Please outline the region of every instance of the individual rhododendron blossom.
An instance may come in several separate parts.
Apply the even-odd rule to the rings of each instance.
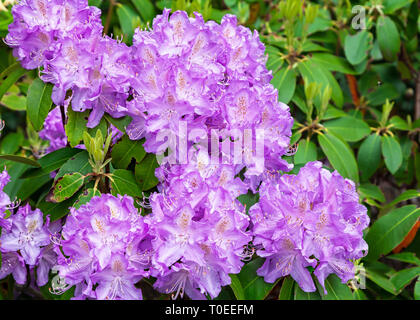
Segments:
[[[245,209],[236,198],[240,194],[248,189],[239,178],[234,178],[234,169],[229,165],[201,167],[196,164],[189,164],[157,169],[159,177],[164,180],[160,187],[161,193],[153,193],[149,199],[152,212],[147,218],[154,236],[152,243],[154,252],[153,259],[154,275],[157,279],[154,287],[164,293],[172,293],[174,298],[185,293],[192,299],[205,299],[205,293],[214,298],[218,296],[222,286],[229,285],[231,281],[229,275],[239,273],[247,253],[246,249],[251,239],[251,235],[247,230],[249,223],[249,217],[245,214]]]
[[[0,279],[12,273],[17,283],[22,284],[26,283],[26,268],[25,263],[31,270],[38,266],[38,277],[37,284],[40,286],[45,285],[48,280],[48,273],[51,267],[39,265],[40,261],[44,255],[44,252],[51,243],[50,237],[52,233],[50,229],[49,217],[44,221],[42,212],[38,209],[32,210],[28,204],[19,208],[15,214],[13,214],[7,219],[11,225],[9,230],[3,228],[0,240],[0,249],[2,253],[3,260],[2,267],[0,271]],[[52,261],[54,254],[49,260]]]
[[[159,153],[165,150],[165,142],[159,136],[165,131],[170,135],[178,137],[180,120],[187,124],[187,138],[196,129],[204,129],[209,139],[211,129],[220,130],[221,140],[231,139],[235,134],[235,130],[252,132],[254,148],[256,143],[257,129],[264,130],[264,148],[260,158],[265,159],[267,169],[286,170],[291,167],[280,157],[286,153],[289,144],[293,120],[286,105],[278,101],[278,91],[269,83],[272,76],[265,66],[266,58],[264,54],[265,47],[260,40],[257,32],[252,33],[248,28],[238,25],[236,17],[232,15],[226,15],[220,24],[210,21],[205,23],[201,15],[195,14],[194,18],[189,18],[186,12],[178,11],[169,16],[169,10],[165,9],[163,14],[154,19],[152,31],[137,30],[134,36],[134,66],[136,76],[132,79],[133,99],[128,104],[128,114],[133,117],[133,122],[127,127],[127,132],[131,139],[147,138],[144,146],[147,152]],[[244,166],[249,167],[248,176],[260,175],[265,168],[245,159],[236,170],[240,171]],[[176,151],[175,146],[168,146]],[[236,164],[231,159],[230,164]]]
[[[9,196],[3,190],[6,185],[10,182],[10,177],[7,171],[5,169],[4,171],[0,173],[0,227],[5,229],[10,230],[11,226],[11,221],[7,219],[5,219],[6,211],[13,208],[15,206],[11,201]]]
[[[257,273],[264,277],[265,281],[272,283],[279,278],[290,274],[304,291],[311,292],[316,290],[315,286],[310,273],[306,267],[310,266],[315,268],[314,273],[320,283],[324,288],[324,281],[330,273],[335,273],[345,283],[354,277],[355,269],[352,261],[362,258],[367,252],[367,245],[363,238],[363,230],[369,225],[369,219],[366,208],[358,202],[359,198],[353,182],[340,176],[336,171],[332,173],[322,167],[322,162],[310,162],[300,169],[298,175],[283,175],[277,180],[264,181],[259,190],[261,200],[250,209],[250,214],[252,218],[254,238],[253,244],[260,247],[257,254],[267,259]]]
[[[62,232],[62,239],[56,244],[55,249],[59,256],[56,268],[68,287],[76,285],[77,299],[91,298],[96,299],[126,299],[130,300],[142,299],[142,291],[134,287],[136,283],[149,274],[151,249],[150,244],[149,227],[144,221],[138,209],[134,207],[133,198],[126,196],[115,197],[107,193],[93,198],[87,203],[77,208],[71,208]]]

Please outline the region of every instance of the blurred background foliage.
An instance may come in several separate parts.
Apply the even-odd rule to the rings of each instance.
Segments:
[[[279,100],[289,105],[295,121],[291,145],[296,144],[297,152],[287,160],[295,164],[294,173],[308,161],[321,160],[327,167],[356,182],[361,200],[367,207],[372,224],[365,234],[369,246],[369,255],[356,263],[360,268],[358,279],[366,278],[366,290],[360,290],[353,282],[343,286],[335,275],[327,279],[327,297],[320,292],[304,293],[289,276],[272,285],[265,283],[255,272],[262,260],[254,259],[243,268],[241,274],[232,276],[232,286],[223,290],[220,299],[420,299],[420,240],[419,223],[420,156],[419,143],[420,121],[420,51],[418,46],[420,29],[419,2],[415,0],[379,0],[361,1],[339,0],[286,0],[278,1],[250,0],[177,0],[173,1],[129,0],[112,1],[90,0],[89,3],[102,9],[105,32],[130,44],[135,28],[147,28],[152,25],[153,18],[165,8],[201,13],[205,19],[219,22],[226,13],[235,14],[240,24],[258,31],[262,42],[266,45],[267,66],[273,73],[272,84],[279,90]],[[36,155],[42,144],[35,131],[26,119],[28,89],[37,75],[36,71],[28,72],[16,66],[10,50],[3,42],[0,46],[0,116],[7,124],[0,141],[0,154],[10,156],[0,159],[0,165],[7,165],[11,175],[17,182],[7,187],[10,194],[41,205],[51,185],[51,176],[33,169],[29,173],[24,163],[11,163],[11,155]],[[0,12],[0,37],[4,38],[12,18],[9,7]],[[147,161],[150,168],[155,166],[154,160],[142,154],[139,161]],[[60,166],[48,168],[55,171],[72,155],[62,155]],[[250,204],[256,201],[254,196],[246,196],[240,200]],[[155,186],[157,181],[150,178],[146,190]],[[66,297],[52,297],[44,287],[44,297],[58,299]],[[82,152],[77,157],[87,160],[89,154]],[[136,178],[149,172],[136,172]],[[60,206],[66,207],[69,201],[63,201]],[[120,147],[130,143],[126,140]],[[57,208],[47,207],[51,212]]]

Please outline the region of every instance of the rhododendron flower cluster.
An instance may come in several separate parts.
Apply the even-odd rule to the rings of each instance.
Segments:
[[[72,91],[67,103],[71,102],[73,110],[78,111],[92,110],[89,118],[88,127],[96,127],[105,111],[115,117],[121,117],[128,94],[129,89],[131,49],[118,41],[102,35],[101,12],[98,8],[88,6],[88,1],[82,0],[65,1],[61,0],[22,0],[11,9],[15,20],[9,27],[9,33],[5,39],[6,43],[14,49],[14,54],[21,62],[23,67],[28,69],[41,68],[42,74],[41,79],[54,85],[52,98],[56,105],[64,105],[67,92]]]
[[[256,272],[265,278],[266,282],[274,282],[279,278],[290,274],[298,283],[303,290],[309,292],[316,290],[310,274],[306,267],[310,266],[316,269],[314,273],[323,287],[328,274],[335,273],[345,283],[354,277],[354,267],[352,261],[362,258],[367,252],[367,245],[363,238],[363,230],[369,225],[369,218],[366,213],[366,208],[358,202],[359,198],[352,180],[342,178],[336,171],[332,173],[322,167],[322,162],[310,162],[300,169],[298,175],[283,175],[278,180],[264,181],[259,190],[261,200],[250,209],[253,224],[254,244],[263,247],[257,253],[266,259],[264,265]]]
[[[176,165],[166,170],[162,168],[157,169],[160,177],[165,179],[161,186],[161,192],[153,194],[150,198],[150,204],[153,212],[148,218],[151,227],[151,231],[155,238],[152,242],[154,251],[153,262],[157,279],[155,287],[163,293],[173,293],[175,297],[185,292],[190,298],[199,299],[205,299],[205,293],[214,298],[218,296],[222,287],[231,283],[229,275],[239,273],[243,264],[242,260],[246,255],[246,248],[252,239],[251,233],[247,231],[249,223],[249,217],[245,214],[245,209],[236,197],[247,190],[243,182],[238,178],[234,178],[234,169],[228,165],[201,167],[195,163],[189,165]]]
[[[169,16],[170,10],[165,9],[163,14],[154,19],[152,31],[137,30],[133,39],[135,77],[132,82],[134,99],[128,104],[128,113],[134,120],[126,130],[131,139],[147,138],[144,146],[147,152],[159,153],[167,148],[158,136],[164,131],[179,137],[179,122],[184,120],[187,124],[186,137],[190,137],[194,129],[205,129],[210,140],[210,129],[218,129],[223,140],[235,138],[237,131],[251,130],[253,137],[252,146],[255,148],[257,134],[255,129],[264,129],[264,151],[262,155],[265,159],[267,169],[286,170],[292,168],[280,157],[285,154],[289,145],[293,120],[290,115],[288,106],[277,101],[278,92],[270,83],[272,76],[265,66],[266,58],[264,54],[265,47],[260,40],[257,32],[252,33],[248,28],[238,25],[236,17],[232,15],[225,15],[220,25],[212,21],[205,23],[201,15],[196,13],[194,18],[189,18],[186,12],[178,11]],[[246,161],[236,170],[240,171],[244,165],[250,168],[248,175],[260,175],[264,170],[252,161]]]
[[[103,154],[98,170],[83,175],[75,183],[71,173],[61,178],[61,183],[75,184],[93,178],[104,193],[77,207],[77,201],[63,220],[52,223],[37,209],[32,211],[28,203],[5,220],[5,215],[17,207],[3,191],[10,178],[6,171],[0,174],[0,213],[2,265],[0,279],[12,273],[17,283],[25,284],[27,276],[26,264],[35,271],[39,287],[47,283],[50,269],[56,271],[65,284],[52,282],[53,291],[59,294],[74,286],[74,299],[143,299],[138,283],[148,276],[155,277],[154,288],[175,298],[186,294],[193,299],[217,298],[223,286],[231,284],[230,274],[239,274],[246,259],[252,259],[255,251],[266,260],[257,273],[270,283],[290,274],[303,290],[309,292],[316,290],[310,269],[323,287],[328,274],[335,273],[345,282],[354,277],[354,261],[366,255],[367,245],[363,239],[363,231],[369,224],[366,208],[360,204],[353,182],[323,168],[320,162],[307,163],[296,175],[281,175],[281,171],[290,171],[294,166],[281,157],[288,154],[293,121],[288,106],[278,101],[278,92],[270,83],[272,76],[266,67],[265,48],[256,32],[238,24],[235,16],[226,14],[219,23],[204,20],[200,13],[190,18],[186,12],[165,10],[153,20],[152,29],[135,31],[132,47],[104,35],[98,8],[88,6],[88,0],[22,0],[12,8],[14,19],[5,40],[25,69],[39,69],[41,80],[53,84],[52,99],[56,106],[46,117],[40,137],[49,142],[47,153],[66,147],[67,139],[64,123],[68,108],[78,112],[90,111],[86,127],[96,128],[105,112],[114,118],[129,116],[133,119],[125,129],[130,140],[144,139],[144,150],[162,157],[175,152],[175,157],[187,156],[187,162],[161,162],[155,173],[161,183],[141,205],[150,211],[144,218],[130,196],[109,194],[119,169],[120,179],[131,175],[132,161],[132,141],[123,159],[128,161],[123,169],[113,162],[115,152],[108,152],[109,140],[103,153],[103,142],[88,146],[90,155]],[[251,207],[248,214],[238,198],[250,190],[259,194],[259,202]],[[124,134],[110,124],[109,130],[115,144]],[[234,162],[237,151],[234,145],[240,141],[242,161]],[[217,146],[217,163],[213,163],[213,140],[223,143]]]
[[[0,271],[0,279],[5,278],[8,274],[12,274],[18,284],[25,284],[27,276],[26,264],[33,270],[37,266],[37,285],[42,286],[48,282],[48,275],[51,268],[56,263],[56,256],[52,250],[51,239],[51,235],[56,232],[62,227],[59,223],[50,224],[48,216],[44,224],[43,213],[38,209],[32,210],[29,204],[19,208],[16,213],[6,219],[10,224],[9,228],[3,228],[0,239],[0,249],[2,253],[2,265]]]
[[[93,197],[90,202],[77,209],[72,207],[62,231],[62,240],[56,244],[55,249],[59,256],[56,268],[67,285],[76,287],[75,295],[79,298],[114,299],[123,299],[136,300],[142,298],[142,292],[133,285],[149,274],[150,254],[150,242],[149,229],[138,209],[134,207],[133,198],[126,196],[115,197],[108,194],[99,196]]]

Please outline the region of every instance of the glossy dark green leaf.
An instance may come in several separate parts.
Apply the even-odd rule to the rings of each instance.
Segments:
[[[359,148],[357,159],[362,179],[365,180],[369,179],[377,169],[379,166],[381,158],[381,138],[377,133],[372,133],[368,138],[363,141]]]
[[[230,274],[231,281],[231,285],[230,285],[234,293],[237,300],[245,300],[245,294],[241,283],[237,275],[235,274]]]
[[[65,126],[65,132],[71,147],[75,147],[82,141],[83,137],[83,132],[86,130],[89,113],[88,111],[82,112],[75,112],[72,108],[68,108],[67,113],[67,122]]]
[[[347,285],[342,283],[340,279],[334,274],[332,274],[327,277],[324,284],[328,294],[325,294],[321,286],[317,283],[317,284],[322,300],[354,300],[353,295],[350,289]]]
[[[24,140],[24,137],[22,133],[18,133],[12,132],[2,137],[0,144],[0,154],[15,154],[20,148]]]
[[[129,6],[125,4],[117,4],[117,8],[116,12],[120,23],[121,28],[126,39],[126,41],[131,42],[132,36],[133,38],[135,28],[139,26],[141,21],[140,22],[140,18],[134,10]]]
[[[366,60],[368,51],[370,46],[371,36],[366,30],[362,30],[353,35],[347,35],[345,39],[344,48],[345,55],[347,59],[352,65],[356,65],[361,63]]]
[[[360,185],[358,189],[360,194],[363,198],[370,198],[376,200],[380,202],[385,202],[385,197],[383,193],[379,187],[375,185],[368,183]]]
[[[274,87],[278,89],[278,95],[279,93],[278,99],[279,101],[287,104],[290,101],[294,94],[296,85],[296,73],[291,69],[287,67],[284,67],[274,74],[274,76],[271,82]]]
[[[108,115],[104,115],[105,119],[111,124],[115,126],[118,130],[125,133],[126,131],[126,127],[131,123],[132,119],[131,117],[127,116],[120,118],[112,118],[112,117]]]
[[[17,198],[21,200],[22,201],[26,201],[30,196],[36,192],[50,181],[51,181],[51,178],[49,174],[47,174],[33,179],[27,179],[23,180],[23,182],[20,186],[17,192]]]
[[[416,300],[420,300],[420,277],[418,277],[415,285],[414,292],[414,299]]]
[[[377,87],[377,89],[368,94],[366,98],[367,98],[369,105],[375,106],[379,106],[384,104],[388,98],[390,100],[396,99],[401,95],[391,83],[384,83]]]
[[[121,169],[117,169],[112,173],[111,188],[111,192],[115,197],[117,194],[122,195],[128,195],[134,197],[141,197],[142,195],[141,191],[142,191],[137,183],[133,173],[130,171]]]
[[[392,207],[401,202],[404,201],[411,199],[415,199],[420,197],[420,193],[418,190],[412,189],[408,189],[410,190],[407,190],[402,193],[384,207],[390,208],[391,207]]]
[[[29,88],[27,99],[27,111],[28,117],[33,126],[36,131],[42,130],[44,122],[50,110],[52,105],[52,101],[51,97],[52,91],[53,86],[49,83],[45,83],[37,77],[32,83]]]
[[[73,196],[83,185],[85,180],[85,176],[80,173],[76,172],[75,173],[67,174],[57,180],[53,188],[53,196],[51,199],[52,202],[61,202]]]
[[[313,292],[306,292],[301,289],[297,283],[294,287],[294,300],[321,300],[321,296],[320,295],[317,291]]]
[[[394,137],[388,136],[381,136],[381,144],[382,154],[384,157],[385,164],[389,171],[393,174],[397,172],[401,165],[403,160],[403,156],[401,148],[399,143]]]
[[[390,293],[394,295],[396,295],[396,289],[392,282],[386,277],[383,275],[375,271],[371,270],[368,267],[366,270],[366,277],[380,287]]]
[[[10,67],[2,72],[0,76],[0,99],[1,101],[4,95],[12,85],[16,83],[23,75],[28,71],[15,64]],[[6,77],[4,80],[2,79]]]
[[[312,141],[304,139],[299,142],[298,149],[294,157],[294,163],[297,164],[305,164],[308,162],[317,160],[317,150],[316,146]]]
[[[411,2],[412,4],[413,0],[384,0],[383,3],[384,9],[384,13],[389,14],[394,12],[402,8],[408,6]]]
[[[420,276],[420,267],[413,267],[415,268],[410,268],[401,270],[399,271],[390,278],[390,280],[396,288],[397,292],[401,292],[410,282],[419,276]]]
[[[266,65],[268,69],[273,71],[273,74],[280,69],[280,68],[283,64],[284,60],[281,55],[281,53],[279,49],[273,46],[268,45],[267,47],[266,45],[266,49],[265,53],[268,54],[268,59]]]
[[[409,252],[404,252],[400,253],[387,256],[388,260],[389,259],[395,260],[403,262],[420,266],[420,260],[416,255],[415,253]]]
[[[10,160],[11,161],[20,163],[28,165],[34,167],[40,167],[40,164],[36,161],[28,158],[15,155],[0,155],[0,159]]]
[[[144,21],[147,22],[152,22],[153,19],[155,15],[155,10],[152,1],[148,0],[131,0],[131,1]]]
[[[382,255],[386,255],[394,248],[401,243],[416,222],[420,215],[420,209],[417,209],[415,205],[408,205],[391,211],[374,222],[370,228],[365,238],[369,246],[368,254],[366,257],[367,260],[373,260],[377,259]]]
[[[370,133],[370,129],[368,125],[362,120],[350,116],[346,116],[341,118],[336,119],[325,122],[324,125],[328,130],[334,134],[339,136],[346,141],[353,142],[359,141]]]
[[[245,295],[245,299],[250,300],[262,300],[268,295],[275,285],[275,283],[266,283],[262,277],[258,276],[256,272],[263,264],[264,260],[260,258],[257,258],[247,263],[242,267],[241,272],[237,275],[240,281],[244,290]]]
[[[115,168],[126,169],[132,160],[134,158],[138,164],[143,160],[146,155],[143,145],[144,140],[140,141],[130,140],[127,135],[124,135],[122,139],[115,145],[113,146],[112,151],[112,162]]]
[[[335,71],[346,74],[356,74],[355,70],[354,69],[351,64],[350,64],[343,58],[329,53],[325,53],[321,52],[323,53],[313,53],[312,56],[312,60],[320,64],[328,70],[331,71]]]
[[[399,34],[397,27],[390,17],[384,16],[380,16],[377,21],[376,26],[376,32],[380,49],[385,59],[389,61],[395,61],[400,50],[401,42]]]
[[[88,152],[84,151],[83,151],[76,154],[70,158],[63,164],[60,167],[60,168],[55,177],[55,181],[56,180],[60,178],[66,174],[69,174],[74,172],[78,172],[84,175],[88,174],[88,173],[92,172],[92,168],[89,162],[89,156]]]
[[[335,136],[330,134],[319,134],[318,137],[318,141],[323,151],[331,164],[343,177],[348,178],[356,182],[359,182],[358,168],[353,152],[350,148],[347,143],[341,140]]]
[[[281,285],[279,296],[279,300],[293,300],[294,288],[295,282],[291,276],[288,276],[283,279],[282,286]]]

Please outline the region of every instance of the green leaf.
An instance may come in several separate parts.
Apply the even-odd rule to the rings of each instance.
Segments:
[[[335,135],[338,135],[346,141],[353,142],[359,141],[370,133],[370,129],[368,125],[362,120],[350,116],[346,116],[341,118],[336,119],[325,122],[324,125],[327,129]]]
[[[130,171],[121,169],[117,169],[112,173],[111,188],[111,192],[115,197],[117,194],[124,195],[128,195],[134,197],[140,197],[142,191],[139,187],[137,183],[133,173]]]
[[[393,116],[389,121],[389,123],[393,125],[392,129],[393,128],[400,130],[409,131],[410,129],[410,128],[407,122],[400,117],[398,116]]]
[[[87,126],[88,117],[89,111],[81,112],[75,112],[72,108],[68,108],[67,113],[67,122],[65,126],[65,132],[71,147],[76,147],[80,142],[83,138],[83,132],[86,130]]]
[[[385,202],[385,197],[383,193],[379,187],[375,185],[368,183],[359,186],[359,192],[362,197],[366,198],[370,198],[376,200],[380,202]]]
[[[400,95],[399,93],[394,86],[390,83],[383,83],[383,84],[379,86],[376,90],[372,92],[367,94],[368,105],[377,106],[383,105],[386,101],[386,99],[393,100],[393,99],[397,99]]]
[[[67,174],[57,180],[53,188],[53,196],[51,199],[52,202],[61,202],[73,196],[84,184],[85,176],[80,173],[76,172],[75,173]]]
[[[140,141],[130,140],[127,135],[124,135],[120,141],[115,145],[113,146],[112,153],[112,162],[115,167],[121,169],[126,169],[130,163],[133,158],[139,163],[143,160],[146,154],[142,145],[143,145],[144,140]]]
[[[278,99],[279,101],[287,104],[290,101],[294,94],[296,85],[296,73],[291,68],[287,67],[288,68],[283,68],[274,74],[274,76],[271,82],[274,87],[278,89]]]
[[[277,283],[266,283],[263,278],[257,275],[256,272],[262,265],[264,261],[262,258],[257,258],[243,265],[241,272],[237,275],[240,281],[244,290],[246,300],[262,300],[268,295],[275,285]]]
[[[383,154],[386,166],[391,173],[395,174],[400,167],[402,163],[403,157],[402,151],[400,145],[397,140],[393,137],[389,136],[382,136],[381,139],[382,154]]]
[[[238,276],[235,274],[230,274],[231,282],[231,284],[230,285],[234,293],[237,300],[245,300],[245,294],[241,283],[239,280]]]
[[[27,99],[27,111],[28,117],[33,126],[36,131],[42,130],[44,122],[50,110],[52,105],[52,101],[51,97],[53,85],[44,82],[37,77],[32,83],[29,88]]]
[[[390,208],[394,206],[400,202],[405,201],[410,199],[414,199],[420,197],[420,192],[416,190],[412,189],[409,189],[400,194],[399,196],[385,206],[385,208]]]
[[[17,198],[23,201],[27,200],[28,198],[51,180],[51,178],[49,174],[48,174],[41,176],[36,179],[29,179],[23,180],[23,182],[20,186],[17,192]]]
[[[363,141],[359,149],[357,159],[361,173],[361,176],[363,180],[369,179],[377,169],[379,166],[381,158],[381,138],[377,133],[372,133],[368,138]]]
[[[124,36],[128,42],[131,42],[131,40],[133,36],[135,28],[139,26],[140,24],[140,18],[136,13],[130,6],[121,4],[117,4],[117,8],[116,12],[120,23],[121,28],[123,32]]]
[[[385,14],[389,14],[394,12],[400,9],[409,5],[414,0],[384,0],[383,3],[384,8],[384,12]]]
[[[400,244],[416,222],[420,215],[420,209],[417,209],[415,205],[408,205],[391,211],[374,222],[370,228],[365,238],[369,246],[368,256],[366,256],[366,260],[376,260],[382,255],[386,255],[393,249]]]
[[[71,198],[66,200],[58,203],[43,201],[38,205],[39,209],[43,212],[45,218],[49,214],[51,222],[61,219],[69,213],[69,208],[72,207],[75,200],[75,196]]]
[[[306,140],[301,140],[299,143],[298,149],[294,157],[294,163],[297,164],[305,164],[308,162],[317,160],[317,150],[316,146],[312,141],[305,139]]]
[[[305,292],[300,288],[298,284],[297,283],[294,287],[294,300],[321,300],[321,296],[320,295],[317,291],[313,292]]]
[[[153,5],[151,1],[149,0],[131,0],[131,1],[144,21],[147,22],[152,22],[153,19],[155,15],[155,10]]]
[[[336,71],[345,74],[352,74],[350,75],[356,74],[356,72],[352,66],[352,65],[347,62],[348,61],[343,58],[329,53],[313,53],[312,56],[312,60],[316,62],[326,68],[327,70],[332,71]]]
[[[420,276],[420,267],[416,267],[412,268],[404,269],[400,271],[399,271],[393,275],[390,279],[390,280],[396,288],[397,292],[401,292],[410,282],[419,276]]]
[[[376,25],[376,32],[379,45],[381,51],[385,59],[389,61],[395,61],[400,50],[401,43],[399,33],[397,28],[395,24],[392,19],[386,16],[381,15],[378,19]]]
[[[293,289],[295,282],[291,276],[288,276],[284,278],[282,285],[280,289],[279,298],[279,300],[293,300]]]
[[[88,152],[84,151],[78,153],[70,158],[62,165],[61,165],[59,170],[56,176],[55,175],[55,180],[57,180],[66,174],[69,174],[74,172],[78,172],[84,175],[88,174],[88,173],[92,172],[92,168],[89,162],[89,156]]]
[[[11,161],[20,163],[32,166],[33,167],[40,167],[40,165],[37,161],[24,157],[13,155],[0,155],[0,159],[10,160]]]
[[[401,253],[395,254],[387,256],[388,259],[391,259],[403,262],[420,266],[420,260],[416,255],[415,253],[409,252],[403,252]]]
[[[318,283],[317,281],[317,283],[320,293],[321,291],[321,296],[322,300],[354,300],[353,295],[350,289],[347,285],[342,283],[340,279],[335,274],[331,274],[325,281],[324,286],[325,284],[325,289],[327,290],[327,294],[325,296],[324,291]]]
[[[115,126],[118,130],[125,133],[126,131],[126,127],[131,123],[132,119],[131,117],[127,116],[120,118],[116,119],[106,114],[104,116],[107,121],[111,124]]]
[[[368,300],[368,299],[364,292],[360,289],[356,289],[353,293],[354,300]]]
[[[2,104],[9,109],[13,110],[14,111],[22,111],[26,110],[27,100],[26,102],[26,97],[17,95],[18,94],[5,94],[1,100],[1,104]]]
[[[414,292],[414,299],[416,300],[420,300],[420,277],[418,277],[418,278],[415,285]]]
[[[73,206],[74,207],[77,209],[81,207],[83,205],[87,203],[95,196],[100,196],[101,194],[99,190],[95,190],[92,188],[88,188],[81,193],[76,201]]]
[[[1,101],[4,95],[12,85],[16,83],[27,71],[19,66],[20,65],[12,65],[12,66],[2,72],[0,76],[0,82],[1,80],[0,89],[0,101]],[[6,76],[8,77],[4,79],[5,80],[2,79]]]
[[[386,277],[379,273],[368,268],[366,270],[366,277],[373,282],[383,289],[392,294],[396,295],[396,291],[395,287],[391,281]]]
[[[0,154],[14,154],[19,150],[21,145],[23,144],[24,138],[23,134],[19,133],[10,133],[3,137],[1,141],[0,146]]]
[[[72,157],[83,151],[79,149],[63,148],[47,154],[38,160],[41,167],[40,169],[31,169],[26,172],[22,176],[23,179],[30,178],[34,178],[43,175],[47,174],[60,168]],[[70,174],[75,171],[71,171]]]
[[[363,62],[367,57],[367,53],[369,49],[371,40],[371,36],[366,30],[362,30],[353,35],[347,35],[345,39],[344,45],[344,49],[345,55],[348,61],[353,65],[357,65]]]
[[[358,170],[357,164],[352,151],[346,142],[343,141],[333,135],[326,133],[328,134],[318,134],[318,141],[323,151],[331,164],[343,177],[348,178],[352,180],[357,183],[359,181]]]
[[[265,53],[268,54],[268,59],[266,65],[268,69],[273,71],[273,74],[283,65],[284,59],[282,58],[280,50],[273,46],[268,45],[267,44]]]
[[[144,191],[148,190],[154,187],[158,184],[158,180],[155,176],[155,170],[159,165],[156,158],[155,154],[147,154],[145,158],[144,158],[142,162],[136,164],[135,169],[135,177],[139,184],[141,190]]]

